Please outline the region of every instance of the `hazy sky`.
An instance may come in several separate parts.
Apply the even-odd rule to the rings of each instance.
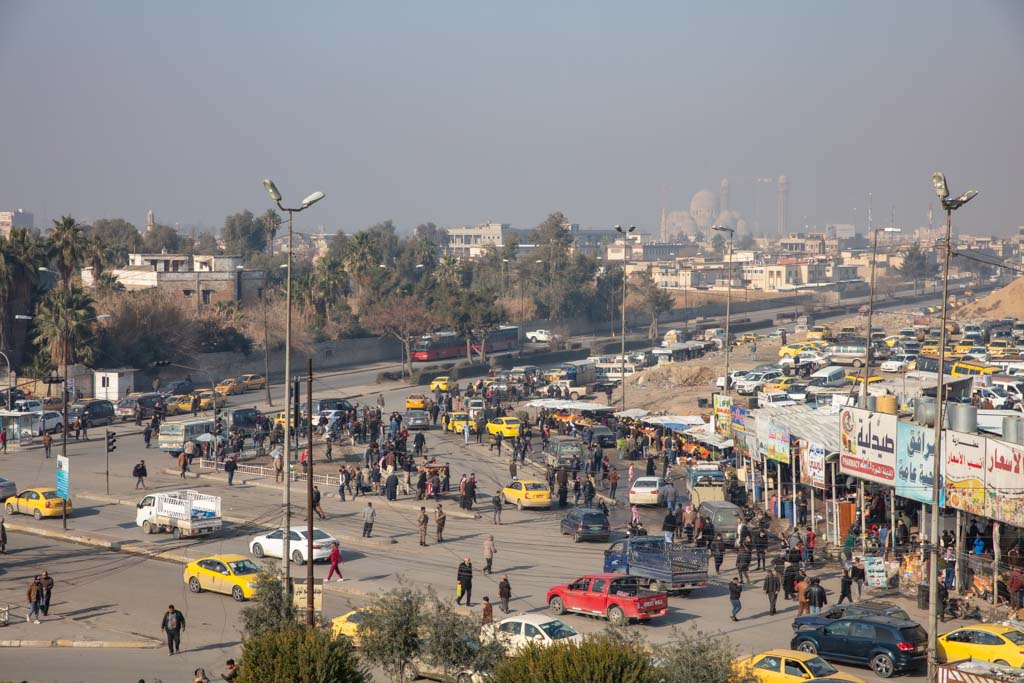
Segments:
[[[791,227],[863,220],[867,192],[873,192],[875,223],[886,222],[895,202],[898,224],[913,228],[926,221],[932,170],[944,169],[954,192],[976,187],[982,194],[956,218],[962,229],[1003,235],[1023,224],[1024,1],[1008,0],[673,2],[268,2],[0,1],[0,207],[33,210],[39,224],[65,212],[81,220],[122,216],[143,227],[150,206],[160,222],[220,226],[227,214],[246,207],[259,213],[270,205],[259,180],[271,176],[290,202],[321,188],[329,197],[304,215],[301,225],[350,230],[387,218],[406,228],[427,220],[454,226],[490,220],[533,226],[555,209],[585,226],[634,223],[656,229],[663,195],[669,208],[686,208],[692,193],[731,177],[735,205],[752,215],[755,177],[789,176]],[[761,225],[774,231],[774,186],[760,186]]]

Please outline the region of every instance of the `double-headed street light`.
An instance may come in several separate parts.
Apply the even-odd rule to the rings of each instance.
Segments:
[[[628,235],[632,233],[636,230],[636,226],[631,226],[627,229],[623,229],[621,225],[616,225],[615,230],[623,236],[623,266],[622,289],[621,320],[621,341],[620,366],[621,409],[624,411],[626,407],[625,355],[626,319],[625,305],[626,301],[627,273],[627,268],[629,257],[629,244]]]
[[[942,431],[944,400],[945,354],[947,329],[949,268],[952,249],[951,244],[951,213],[966,204],[979,193],[975,190],[970,190],[951,200],[944,173],[937,172],[932,175],[933,187],[947,215],[944,254],[943,288],[936,401],[936,411],[934,427],[934,457],[929,542],[930,551],[928,569],[929,604],[928,653],[928,670],[929,680],[935,680],[937,659],[938,605],[938,560],[939,512],[941,476],[941,464],[944,458],[942,447]]]
[[[727,396],[731,396],[730,365],[730,329],[731,311],[732,267],[733,245],[735,230],[733,227],[719,225],[711,227],[714,231],[728,234],[728,259],[727,282],[727,304],[725,320],[725,337],[723,346],[725,351],[725,364],[724,389]]]
[[[283,461],[284,480],[283,491],[283,542],[282,565],[285,579],[283,588],[285,600],[290,603],[290,459],[290,424],[289,413],[291,406],[288,398],[290,386],[291,370],[291,302],[293,231],[293,214],[303,211],[325,197],[323,192],[317,191],[309,195],[303,200],[298,208],[286,208],[282,203],[282,196],[274,183],[269,179],[264,179],[263,184],[272,200],[280,210],[288,213],[288,243],[286,267],[286,332],[285,365],[285,407]],[[312,508],[313,457],[311,452],[307,459],[307,538],[311,547],[313,537]],[[313,601],[312,550],[310,546],[308,554],[307,589],[309,598],[307,624],[312,625],[313,613]],[[294,399],[298,404],[299,398],[297,394]]]

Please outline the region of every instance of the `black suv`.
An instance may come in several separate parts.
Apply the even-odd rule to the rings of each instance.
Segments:
[[[886,616],[904,620],[910,620],[909,616],[903,609],[892,603],[881,601],[864,600],[859,602],[833,606],[817,614],[810,614],[796,618],[792,624],[793,631],[798,631],[804,628],[815,628],[826,625],[838,619],[845,617],[870,616]]]
[[[863,616],[838,619],[827,625],[816,628],[797,631],[791,643],[791,649],[819,655],[824,659],[869,666],[880,678],[888,678],[895,673],[910,670],[926,664],[928,632],[915,622],[883,616]]]
[[[572,535],[575,543],[584,540],[593,540],[607,542],[610,537],[610,525],[608,517],[599,509],[589,508],[573,508],[561,521],[560,530],[563,535],[568,534]]]

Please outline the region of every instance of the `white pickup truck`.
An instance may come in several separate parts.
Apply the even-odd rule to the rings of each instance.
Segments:
[[[549,343],[554,335],[550,330],[538,329],[539,330],[527,331],[524,336],[531,343]]]
[[[194,490],[175,491],[148,494],[138,503],[136,523],[148,534],[171,531],[175,539],[210,533],[221,529],[221,497],[201,493]]]
[[[758,407],[762,408],[769,407],[787,407],[797,405],[797,401],[793,400],[786,392],[760,392],[757,394],[758,402]]]

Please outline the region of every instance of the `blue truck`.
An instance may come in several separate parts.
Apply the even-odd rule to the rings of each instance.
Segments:
[[[615,541],[604,553],[604,573],[621,573],[650,579],[649,588],[674,594],[688,595],[693,587],[703,586],[707,583],[709,554],[707,548],[673,542],[668,544],[662,536],[642,536]]]

